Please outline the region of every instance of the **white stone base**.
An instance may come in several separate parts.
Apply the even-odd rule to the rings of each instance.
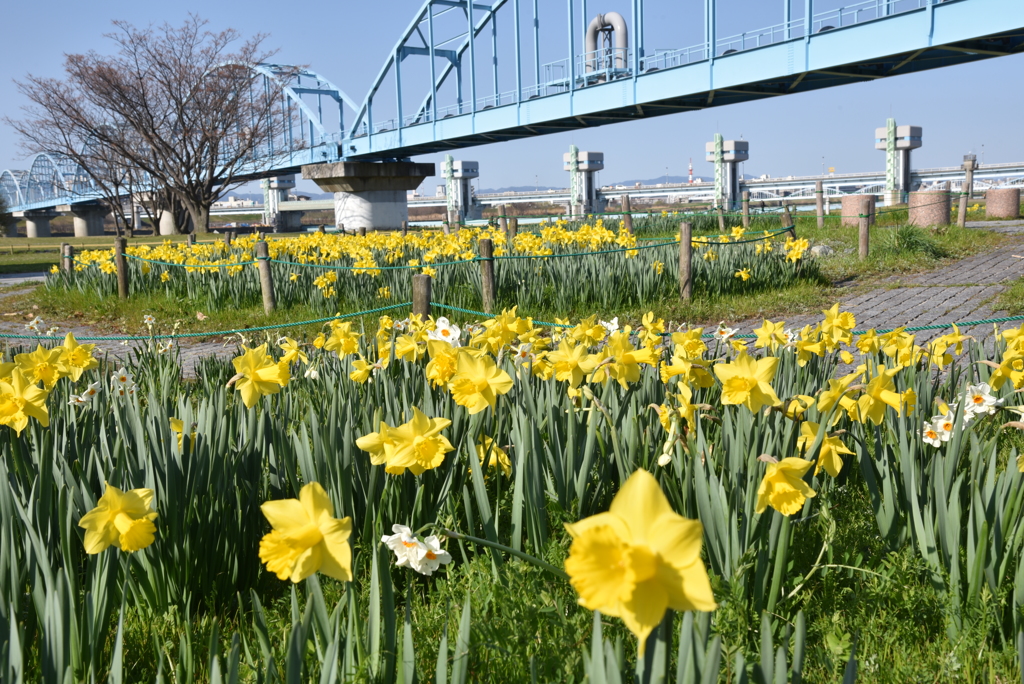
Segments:
[[[104,219],[107,212],[97,211],[87,211],[80,214],[77,213],[73,214],[74,232],[75,237],[91,237],[104,235]]]
[[[51,237],[51,227],[49,218],[34,218],[26,217],[26,235],[28,238]]]
[[[360,192],[334,192],[335,216],[335,225],[345,225],[346,230],[357,230],[364,227],[370,230],[399,230],[403,222],[408,220],[407,190],[372,190]]]
[[[160,216],[159,225],[159,234],[165,236],[177,234],[175,220],[173,212],[167,211],[163,211]]]

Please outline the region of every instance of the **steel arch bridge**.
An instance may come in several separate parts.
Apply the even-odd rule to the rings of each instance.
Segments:
[[[863,0],[839,7],[839,0],[759,0],[757,8],[774,7],[779,20],[772,25],[736,27],[746,19],[728,10],[729,0],[660,1],[670,9],[653,7],[659,0],[606,0],[608,4],[629,7],[614,33],[628,32],[628,40],[611,42],[609,15],[592,16],[608,8],[596,0],[425,0],[390,52],[363,100],[357,103],[318,71],[284,65],[251,65],[254,86],[276,94],[295,122],[253,162],[252,179],[296,172],[304,164],[338,161],[389,161],[495,142],[787,95],[1024,52],[1024,3],[1020,0]],[[63,167],[54,154],[32,160],[30,170],[0,172],[0,191],[15,210],[30,210],[99,199],[80,171]],[[652,48],[660,27],[696,25],[699,35],[687,44]],[[584,39],[593,22],[609,44]],[[665,19],[669,10],[679,13],[678,22]]]

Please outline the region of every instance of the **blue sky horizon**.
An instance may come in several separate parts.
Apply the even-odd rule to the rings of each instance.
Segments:
[[[560,160],[571,144],[605,153],[604,183],[685,175],[691,158],[695,175],[710,176],[712,165],[704,161],[704,144],[717,133],[750,141],[750,159],[743,170],[750,175],[811,175],[833,166],[838,173],[884,170],[884,155],[874,149],[874,131],[891,115],[898,123],[924,126],[924,146],[914,153],[913,167],[955,166],[971,151],[986,163],[1024,161],[1024,134],[1019,113],[1024,99],[1017,85],[1024,62],[1024,54],[817,91],[459,150],[454,156],[480,162],[480,187],[531,186],[565,186],[568,181]],[[4,9],[8,26],[18,27],[0,42],[0,63],[5,65],[0,83],[0,116],[19,117],[26,101],[13,83],[28,74],[61,78],[65,53],[113,52],[113,44],[103,36],[117,18],[139,25],[182,22],[191,11],[208,20],[210,30],[234,28],[244,36],[267,33],[266,46],[279,49],[277,62],[310,65],[360,103],[394,45],[421,5],[422,0],[390,0],[374,2],[305,3],[296,13],[264,0],[245,4],[187,0],[172,7],[122,1],[75,3],[59,0],[44,10],[24,2]],[[647,0],[649,20],[667,4],[684,19],[677,34],[658,21],[651,22],[647,45],[681,48],[694,43],[694,26],[700,26],[702,1]],[[720,0],[729,11],[720,11],[720,34],[769,26],[781,22],[784,0]],[[25,169],[27,157],[12,129],[0,124],[0,168]],[[628,0],[589,0],[589,14],[614,8],[628,17]],[[556,59],[565,34],[564,21],[559,35],[543,48]],[[432,194],[436,178],[426,180],[419,191]],[[440,165],[442,154],[415,158]],[[547,0],[541,5],[557,17],[556,4]],[[830,7],[839,0],[816,0],[816,6]],[[315,192],[315,186],[305,181],[300,188]],[[557,3],[557,10],[565,14],[565,3]]]

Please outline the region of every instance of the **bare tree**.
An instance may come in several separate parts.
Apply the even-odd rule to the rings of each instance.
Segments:
[[[123,21],[113,22],[117,30],[107,36],[119,47],[116,55],[66,55],[64,80],[30,76],[17,87],[31,101],[22,120],[4,119],[21,134],[29,151],[55,151],[79,161],[98,187],[123,186],[128,173],[136,183],[144,177],[151,193],[169,192],[188,213],[197,232],[208,232],[210,206],[222,194],[270,168],[272,160],[269,150],[286,151],[281,140],[291,112],[282,105],[275,89],[265,87],[264,78],[251,69],[274,54],[263,49],[263,34],[242,42],[237,31],[209,32],[204,21],[193,14],[181,27],[138,28]]]

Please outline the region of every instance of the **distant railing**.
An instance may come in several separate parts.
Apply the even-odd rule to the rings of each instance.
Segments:
[[[716,54],[720,56],[781,42],[804,35],[804,22],[802,17],[791,21],[762,29],[742,33],[717,40]]]
[[[707,59],[707,43],[702,43],[691,47],[676,49],[656,49],[652,55],[645,56],[641,61],[641,69],[644,73],[682,66]]]
[[[815,14],[813,18],[812,27],[813,33],[819,33],[885,17],[907,12],[929,6],[931,0],[865,0],[861,2]]]

